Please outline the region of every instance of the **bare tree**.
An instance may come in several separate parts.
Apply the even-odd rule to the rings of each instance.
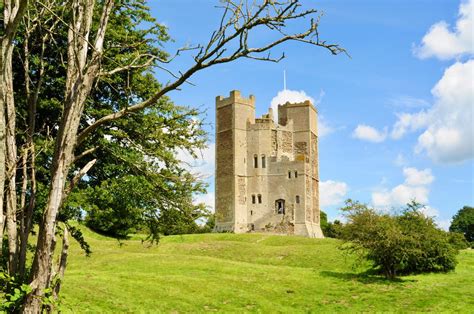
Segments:
[[[104,71],[101,68],[109,18],[118,4],[112,0],[69,0],[67,8],[67,21],[56,15],[57,21],[67,24],[68,33],[67,44],[67,71],[62,115],[56,138],[51,170],[51,178],[48,197],[40,224],[30,283],[32,292],[27,296],[22,310],[26,313],[38,313],[42,311],[42,301],[46,288],[53,288],[56,296],[59,292],[59,286],[52,287],[53,273],[53,255],[56,242],[55,238],[59,212],[64,201],[74,186],[93,165],[95,160],[89,162],[68,182],[74,162],[88,155],[88,151],[76,152],[76,148],[100,127],[130,114],[152,106],[171,91],[179,89],[196,73],[214,65],[231,62],[243,58],[274,62],[280,61],[285,55],[273,57],[271,49],[288,41],[296,41],[324,48],[333,54],[345,53],[344,49],[337,45],[328,43],[320,39],[318,31],[320,14],[315,10],[302,10],[299,0],[234,1],[230,0],[221,1],[223,13],[219,24],[207,43],[179,49],[176,56],[187,51],[194,52],[194,63],[182,72],[172,73],[165,66],[175,58],[164,59],[154,55],[141,55],[126,64],[118,64],[115,69]],[[126,108],[100,118],[80,130],[80,121],[88,98],[95,83],[99,78],[130,69],[153,67],[169,72],[173,79],[147,99],[132,104]],[[11,60],[12,35],[5,34],[2,38],[2,63],[0,82],[0,138],[0,191],[3,191],[3,182],[8,182],[7,195],[7,214],[11,272],[14,273],[18,252],[18,238],[13,229],[17,230],[15,178],[17,159],[16,155],[13,93],[12,89]],[[26,246],[31,226],[31,215],[34,205],[35,182],[34,163],[34,145],[32,139],[35,127],[33,118],[29,123],[26,148],[22,155],[22,163],[24,167],[30,159],[30,185],[27,181],[28,172],[23,169],[22,193],[20,197],[22,212],[20,220],[20,272],[24,269]],[[4,1],[9,4],[5,20],[5,28],[17,26],[28,1],[15,0],[16,11],[10,24],[12,1]],[[260,27],[276,34],[276,39],[265,43],[254,44],[248,37]],[[63,227],[63,244],[59,269],[59,276],[64,276],[69,245],[67,227]],[[286,33],[289,22],[309,18],[307,27],[300,32]],[[30,119],[34,113],[39,89],[32,91],[26,85]],[[93,28],[93,15],[99,9],[101,14],[97,24]],[[30,189],[30,202],[26,202],[26,189]],[[46,36],[43,41],[44,46],[50,38]],[[47,10],[52,10],[38,1]],[[0,206],[4,203],[0,197]]]

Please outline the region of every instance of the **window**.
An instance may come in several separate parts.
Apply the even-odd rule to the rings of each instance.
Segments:
[[[277,214],[285,214],[285,200],[281,199],[275,201],[275,205]]]
[[[253,215],[253,211],[251,209],[250,213],[251,217]]]
[[[258,156],[256,155],[254,155],[254,168],[258,168]]]
[[[288,178],[291,179],[291,171],[288,171]]]
[[[261,204],[262,202],[262,198],[261,194],[258,194],[258,203]]]
[[[294,171],[294,177],[297,178],[298,176],[298,172],[296,171]]]
[[[266,168],[266,160],[265,155],[262,155],[261,160],[261,162],[262,168]]]
[[[296,203],[299,204],[300,202],[300,196],[298,195],[296,195]]]
[[[256,196],[254,195],[252,195],[252,204],[255,204],[256,202]]]

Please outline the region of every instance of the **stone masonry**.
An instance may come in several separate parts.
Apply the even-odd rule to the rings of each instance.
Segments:
[[[261,231],[298,235],[319,238],[323,237],[320,226],[319,190],[317,112],[314,106],[308,101],[292,104],[288,103],[278,106],[279,121],[274,122],[272,108],[260,118],[255,118],[255,97],[244,98],[238,91],[232,91],[227,99],[219,95],[216,99],[216,200],[216,232],[228,231],[238,233]]]

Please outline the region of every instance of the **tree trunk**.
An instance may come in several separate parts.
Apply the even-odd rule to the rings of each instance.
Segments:
[[[53,293],[54,298],[57,299],[60,291],[62,281],[63,281],[64,276],[67,263],[69,244],[69,238],[67,226],[64,226],[63,237],[62,247],[60,259],[59,263],[59,267],[57,275],[57,282],[54,288]]]
[[[0,227],[2,227],[0,232],[3,240],[3,226],[5,222],[3,214],[4,194],[5,181],[9,179],[6,196],[6,219],[9,248],[9,268],[10,272],[15,270],[16,250],[16,191],[15,187],[16,157],[15,130],[15,113],[13,87],[12,66],[13,39],[28,4],[28,0],[3,0],[3,19],[4,31],[1,37],[0,68],[0,175]]]
[[[94,81],[98,74],[106,27],[114,2],[110,0],[105,1],[101,18],[93,47],[93,52],[88,61],[88,52],[90,48],[89,38],[95,1],[91,0],[76,1],[72,5],[72,19],[68,33],[68,66],[66,82],[66,90],[63,114],[57,136],[51,174],[51,184],[47,202],[40,228],[33,266],[31,283],[32,291],[26,298],[23,310],[26,313],[37,313],[41,311],[41,298],[44,294],[44,290],[50,286],[51,273],[53,253],[52,248],[55,232],[57,215],[63,200],[68,172],[74,160],[74,149],[77,139],[77,134],[79,125],[86,99],[89,95]]]

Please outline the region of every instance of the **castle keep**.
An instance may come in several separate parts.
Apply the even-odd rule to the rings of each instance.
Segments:
[[[292,104],[288,103],[278,106],[278,121],[274,121],[272,109],[260,118],[255,118],[255,97],[244,98],[238,91],[232,91],[227,99],[219,95],[216,99],[216,197],[215,201],[216,211],[216,231],[231,231],[237,233],[252,231],[266,231],[314,237],[323,237],[320,226],[317,115],[317,111],[309,101]]]

